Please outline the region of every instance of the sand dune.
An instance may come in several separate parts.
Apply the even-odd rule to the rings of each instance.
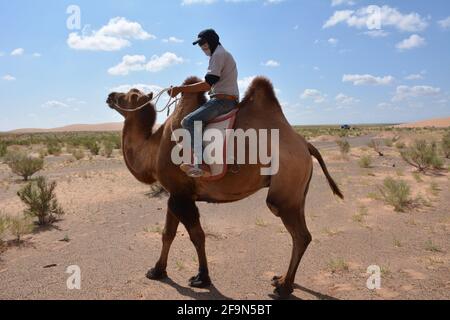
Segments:
[[[403,124],[396,127],[405,128],[411,128],[430,127],[443,128],[450,127],[450,117],[446,117],[448,118],[442,118],[427,120],[414,123],[411,123]]]
[[[123,122],[115,122],[113,123],[91,124],[78,124],[70,125],[62,127],[49,129],[27,128],[19,129],[8,132],[10,133],[30,133],[53,132],[89,132],[112,131],[121,131],[123,128]],[[450,127],[450,117],[445,118],[441,118],[422,121],[414,123],[407,123],[396,126],[396,127],[405,128],[431,127],[442,128]]]
[[[90,124],[75,124],[57,128],[47,129],[27,128],[10,131],[10,133],[30,133],[53,132],[89,132],[112,131],[121,131],[123,127],[123,122],[116,122],[114,123]]]

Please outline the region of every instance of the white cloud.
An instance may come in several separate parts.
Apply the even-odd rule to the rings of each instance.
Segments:
[[[70,48],[78,50],[106,51],[116,51],[126,47],[130,46],[130,42],[128,40],[119,38],[100,35],[86,36],[81,36],[76,33],[70,33],[67,42]]]
[[[450,16],[445,19],[438,21],[438,25],[439,24],[441,28],[446,29],[450,29]]]
[[[108,70],[108,73],[112,75],[127,75],[132,71],[141,71],[145,69],[145,67],[146,57],[142,55],[125,55],[122,59],[121,63],[113,67]]]
[[[166,39],[161,40],[164,42],[167,43],[171,42],[169,43],[183,43],[184,41],[184,40],[176,38],[177,37],[170,37]]]
[[[41,54],[36,52],[37,53],[33,53],[33,57],[34,57],[38,58],[42,56]]]
[[[211,4],[217,1],[215,0],[183,0],[182,3],[183,6],[186,5],[204,4]]]
[[[323,26],[323,28],[329,28],[341,23],[345,23],[350,27],[365,28],[373,24],[374,21],[379,21],[381,27],[393,27],[400,31],[416,32],[424,30],[428,25],[426,21],[417,13],[413,12],[408,14],[403,14],[396,9],[385,5],[380,8],[379,12],[375,11],[371,6],[364,7],[356,11],[352,10],[345,10],[337,11],[327,20]]]
[[[413,34],[408,38],[400,42],[396,45],[396,48],[401,51],[408,50],[415,48],[421,47],[426,45],[426,42],[424,38],[416,34]]]
[[[421,74],[412,74],[407,76],[406,75],[405,80],[411,80],[409,81],[417,80],[421,80],[423,79],[423,75]]]
[[[110,91],[115,92],[127,93],[129,91],[134,88],[139,90],[147,94],[151,93],[151,92],[155,93],[159,93],[163,88],[157,85],[141,84],[132,84],[134,85],[128,84],[123,84],[110,89]]]
[[[345,82],[353,82],[354,86],[367,85],[387,85],[392,84],[395,79],[394,77],[390,76],[378,77],[368,74],[363,75],[355,74],[345,74],[343,77],[342,81]]]
[[[312,100],[316,103],[321,103],[325,101],[326,99],[326,95],[322,94],[319,90],[313,89],[305,89],[301,96],[302,99],[314,99]]]
[[[77,98],[70,97],[65,100],[69,103],[75,103],[81,105],[87,104],[86,103],[86,102],[82,100],[78,100]]]
[[[6,54],[4,52],[0,52],[0,57],[4,56]]]
[[[173,65],[179,64],[184,62],[184,59],[171,52],[167,52],[160,56],[155,55],[147,62],[146,56],[140,55],[126,55],[122,58],[122,62],[108,70],[108,73],[112,75],[127,75],[133,71],[139,71],[158,72],[169,67]]]
[[[261,64],[264,66],[271,67],[279,67],[280,65],[281,64],[277,61],[273,60],[269,60],[266,62]]]
[[[107,51],[115,51],[131,45],[129,39],[145,40],[154,39],[157,37],[146,32],[138,22],[129,22],[126,18],[120,17],[115,17],[110,20],[107,25],[103,26],[100,30],[91,32],[91,34],[87,34],[84,30],[80,36],[77,32],[70,33],[67,42],[70,48],[78,50]]]
[[[360,100],[350,96],[348,96],[342,93],[339,93],[335,98],[335,99],[338,104],[347,105],[353,104],[359,102]]]
[[[277,4],[284,2],[286,0],[266,0],[264,3],[264,5],[268,5]]]
[[[333,16],[329,18],[327,22],[323,25],[323,28],[328,28],[336,25],[342,22],[350,20],[354,12],[353,10],[340,10],[342,11],[338,11],[334,12]]]
[[[2,79],[6,81],[14,81],[17,79],[13,76],[8,74],[2,77]]]
[[[69,105],[66,104],[62,102],[54,100],[49,100],[51,101],[48,101],[43,104],[42,105],[43,108],[69,108]]]
[[[364,34],[369,36],[373,38],[379,38],[386,37],[390,34],[389,33],[383,30],[371,30],[364,32]]]
[[[248,88],[252,82],[256,77],[257,76],[249,76],[251,77],[247,77],[238,80],[238,84],[240,92],[246,92]]]
[[[355,1],[351,0],[332,0],[331,6],[333,7],[341,5],[349,5],[351,6],[355,4]]]
[[[19,56],[24,54],[25,50],[22,48],[16,48],[18,49],[14,49],[11,53],[11,56]]]
[[[146,70],[150,72],[157,72],[162,70],[173,65],[180,64],[184,62],[183,58],[179,57],[175,54],[170,52],[166,52],[161,56],[153,55],[150,60],[147,64],[146,66]]]
[[[328,38],[328,43],[333,46],[336,46],[338,44],[339,40],[335,38],[330,38],[329,40]]]
[[[412,86],[414,87],[406,86],[398,86],[396,90],[396,93],[392,100],[393,101],[402,101],[410,98],[429,97],[436,96],[440,94],[441,90],[440,88],[436,88],[431,86]]]

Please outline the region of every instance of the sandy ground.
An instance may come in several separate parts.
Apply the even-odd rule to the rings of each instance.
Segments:
[[[204,228],[207,233],[207,250],[214,287],[208,290],[188,288],[188,278],[196,274],[197,264],[195,251],[184,228],[180,227],[171,251],[168,269],[169,279],[162,282],[149,281],[144,274],[157,260],[161,246],[161,235],[166,209],[166,198],[150,198],[147,194],[151,188],[136,181],[127,170],[121,158],[118,154],[114,159],[97,157],[92,160],[68,161],[69,156],[48,157],[43,175],[58,182],[57,197],[67,213],[53,228],[38,231],[25,237],[25,242],[19,246],[10,242],[8,250],[0,255],[0,299],[273,299],[270,278],[286,271],[290,256],[291,240],[279,219],[272,215],[265,205],[266,189],[243,201],[223,205],[199,204]],[[317,163],[308,198],[306,216],[313,240],[299,267],[293,299],[450,299],[450,233],[450,183],[448,171],[439,176],[424,176],[422,182],[417,182],[412,175],[413,170],[402,163],[395,148],[385,149],[386,157],[378,157],[372,152],[374,162],[372,169],[361,169],[357,163],[360,156],[371,151],[366,148],[353,148],[349,159],[342,159],[337,150],[330,145],[316,143],[321,150],[333,176],[341,186],[346,197],[345,202],[334,198]],[[372,199],[369,195],[377,192],[377,187],[387,175],[409,181],[415,197],[419,194],[430,202],[431,207],[421,206],[404,213],[395,212],[381,201]],[[15,193],[23,184],[4,165],[0,165],[0,207],[3,213],[14,215],[24,209]],[[65,269],[71,265],[78,265],[81,270],[81,290],[67,290]],[[368,290],[365,284],[369,276],[366,272],[369,265],[379,265],[382,270],[381,290]],[[431,192],[431,182],[437,183],[441,191]],[[350,140],[353,145],[362,145],[361,140]],[[365,210],[368,215],[359,215]]]

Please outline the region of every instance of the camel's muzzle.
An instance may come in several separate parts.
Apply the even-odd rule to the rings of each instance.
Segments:
[[[106,102],[111,109],[115,109],[114,105],[116,104],[116,95],[115,93],[111,93],[111,95],[110,93],[106,101]]]

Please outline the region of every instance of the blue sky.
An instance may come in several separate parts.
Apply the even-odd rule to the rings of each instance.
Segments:
[[[200,30],[211,27],[220,34],[222,45],[233,54],[238,65],[241,95],[253,76],[264,75],[272,80],[289,121],[294,124],[385,123],[413,121],[428,118],[450,116],[450,2],[446,0],[371,1],[357,0],[190,0],[148,1],[142,0],[120,1],[41,1],[23,0],[11,1],[1,0],[0,8],[0,131],[26,127],[50,128],[75,123],[95,123],[121,121],[121,117],[106,107],[105,100],[110,91],[137,86],[149,91],[178,84],[191,75],[204,76],[209,60],[199,48],[190,44]],[[80,8],[80,29],[69,29],[67,9],[72,4]]]

